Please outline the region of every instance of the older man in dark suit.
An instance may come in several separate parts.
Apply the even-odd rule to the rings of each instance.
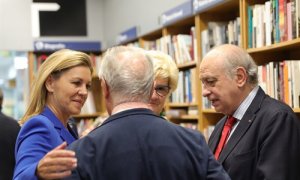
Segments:
[[[7,116],[1,112],[2,108],[3,98],[3,93],[1,89],[0,90],[0,147],[0,179],[3,180],[11,180],[13,175],[13,172],[15,164],[15,158],[14,153],[15,143],[20,127],[17,121],[12,118]]]
[[[209,145],[215,156],[229,174],[233,180],[300,180],[300,122],[291,108],[287,105],[266,95],[258,85],[257,65],[244,49],[236,46],[227,44],[216,47],[210,51],[203,59],[200,65],[200,76],[203,86],[203,90],[202,95],[210,100],[216,111],[227,115],[218,122],[209,140]]]

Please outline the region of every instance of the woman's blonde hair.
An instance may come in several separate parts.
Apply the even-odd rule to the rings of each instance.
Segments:
[[[61,50],[57,51],[52,54],[45,60],[41,66],[40,66],[32,85],[29,101],[26,112],[20,121],[20,124],[24,124],[29,118],[42,112],[46,104],[47,90],[45,86],[45,82],[50,75],[54,75],[58,77],[65,71],[74,67],[80,66],[84,66],[89,68],[92,74],[93,72],[93,68],[91,63],[90,56],[85,53],[77,51],[66,49]]]
[[[160,51],[155,50],[151,50],[146,53],[152,60],[154,69],[155,77],[156,78],[168,78],[170,89],[170,93],[174,91],[177,87],[178,81],[178,77],[179,71],[176,65],[176,64],[172,58],[172,57],[165,53]]]

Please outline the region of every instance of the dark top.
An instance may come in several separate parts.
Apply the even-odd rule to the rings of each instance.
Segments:
[[[1,112],[0,113],[0,180],[11,180],[13,176],[13,172],[15,164],[15,157],[14,152],[15,144],[18,133],[20,129],[18,122],[14,119],[5,115]]]
[[[69,180],[82,179],[97,180],[101,179],[110,180],[190,180],[213,179],[223,180],[230,179],[219,163],[214,159],[213,155],[209,149],[203,136],[197,131],[184,128],[169,122],[160,117],[153,114],[153,112],[147,109],[132,109],[115,114],[110,117],[100,126],[83,138],[72,143],[68,148],[74,150],[78,159],[78,167],[71,173],[73,173]]]
[[[257,94],[225,146],[219,157],[220,162],[233,180],[300,180],[300,121],[290,107],[282,102],[274,99],[265,94],[260,87]],[[226,118],[224,117],[216,126],[209,140],[209,145],[213,152],[214,152],[217,146]]]

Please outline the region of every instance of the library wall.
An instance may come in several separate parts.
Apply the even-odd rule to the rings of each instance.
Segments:
[[[15,50],[26,51],[32,48],[31,28],[30,21],[31,16],[30,11],[30,5],[32,0],[0,0],[0,50]]]
[[[282,1],[274,0],[255,1],[251,0],[195,0],[193,3],[195,11],[188,16],[176,19],[170,23],[150,33],[139,36],[135,39],[123,43],[129,45],[139,46],[145,49],[155,49],[163,51],[171,55],[177,64],[180,72],[178,86],[175,92],[171,93],[171,98],[166,105],[166,115],[169,120],[180,125],[202,131],[207,139],[213,130],[216,123],[222,118],[223,114],[216,112],[209,101],[201,96],[202,89],[197,70],[202,58],[209,50],[215,46],[227,43],[238,45],[246,50],[253,58],[259,66],[259,84],[269,96],[284,102],[293,108],[296,115],[300,118],[300,111],[299,107],[300,101],[300,86],[296,77],[299,77],[300,37],[299,25],[300,9],[300,1],[293,2],[285,0]],[[173,13],[178,12],[178,8],[185,9],[184,6],[175,7]],[[177,56],[186,52],[191,56]],[[203,6],[195,6],[196,1]],[[280,22],[284,20],[284,22],[280,27]]]
[[[150,1],[146,0],[103,0],[105,25],[104,25],[103,29],[105,37],[107,43],[107,47],[111,47],[112,45],[116,44],[116,38],[118,34],[134,26],[140,26],[140,35],[145,34],[161,27],[159,23],[159,16],[165,11],[188,0],[154,0]]]
[[[0,50],[10,50],[29,51],[33,51],[33,41],[36,40],[32,37],[31,26],[31,8],[32,0],[0,0]],[[83,37],[58,37],[38,38],[44,40],[57,40],[62,41],[66,40],[79,41],[103,41],[103,22],[103,9],[102,0],[86,0],[87,14],[87,36]]]
[[[43,40],[47,40],[58,39],[62,41],[65,40],[76,40],[74,41],[86,40],[101,41],[104,49],[112,46],[116,44],[116,38],[119,33],[133,26],[140,26],[140,34],[144,34],[153,30],[160,28],[159,17],[163,12],[187,0],[167,0],[159,1],[157,0],[153,1],[129,0],[125,1],[121,0],[86,0],[87,6],[87,29],[88,33],[87,37],[56,37],[40,38]],[[9,50],[32,51],[34,38],[32,38],[31,29],[31,6],[32,0],[0,0],[0,50]],[[123,18],[125,17],[131,17],[129,18]]]

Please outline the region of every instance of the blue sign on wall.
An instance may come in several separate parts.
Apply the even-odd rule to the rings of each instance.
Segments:
[[[219,5],[219,4],[224,2],[226,0],[193,0],[193,9],[194,13],[199,13],[208,9],[209,8]]]
[[[137,36],[137,27],[135,26],[119,34],[117,38],[117,43],[120,44],[128,42],[137,38],[138,34]]]
[[[34,44],[34,51],[39,52],[39,51],[44,52],[50,52],[55,51],[61,49],[69,49],[81,51],[92,52],[97,52],[101,51],[101,42],[91,41],[85,42],[87,41],[81,42],[74,42],[56,41],[35,41]]]
[[[186,2],[170,10],[169,10],[163,14],[162,13],[161,19],[162,25],[168,25],[179,20],[193,15],[192,6],[192,0],[191,2],[190,0]]]

